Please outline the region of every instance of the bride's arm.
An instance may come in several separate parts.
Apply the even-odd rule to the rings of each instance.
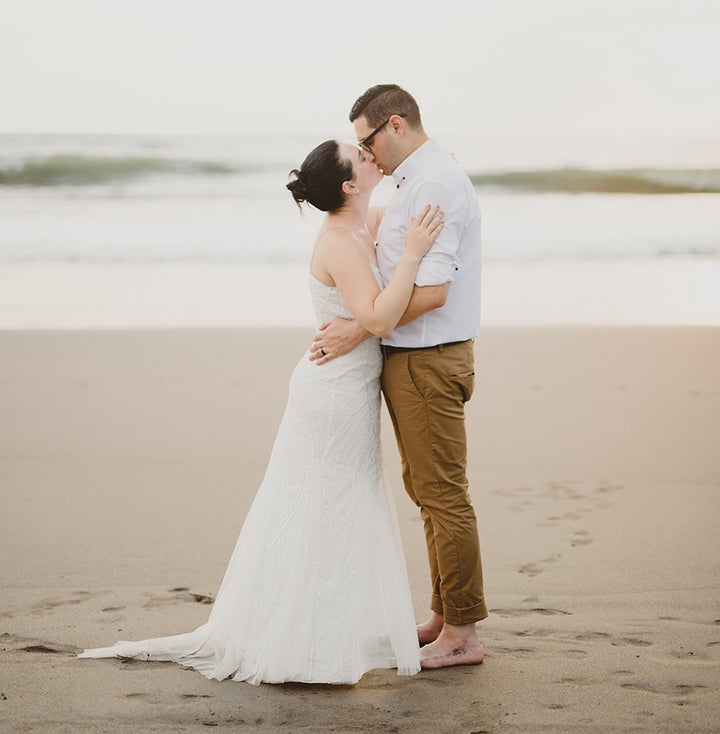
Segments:
[[[337,229],[323,239],[322,249],[316,250],[316,259],[332,278],[356,321],[373,335],[386,336],[390,334],[402,316],[410,300],[419,263],[442,228],[442,217],[437,208],[426,207],[420,216],[413,220],[406,236],[404,249],[393,276],[384,289],[380,289],[369,267],[367,253],[354,235],[343,229]]]
[[[319,365],[323,364],[331,359],[348,353],[362,342],[373,335],[368,331],[357,321],[340,317],[335,317],[320,325],[313,338],[309,359]],[[443,306],[446,300],[450,283],[437,286],[414,286],[410,301],[397,326],[401,326],[436,308]]]
[[[309,359],[322,364],[328,360],[323,344],[318,341],[324,339],[323,343],[332,342],[332,352],[334,356],[340,356],[349,352],[365,340],[373,336],[371,332],[364,328],[358,321],[339,317],[335,317],[320,325],[314,336],[310,351]],[[366,219],[366,224],[372,239],[376,240],[380,224],[385,212],[386,206],[369,207]],[[410,296],[412,301],[415,296]]]

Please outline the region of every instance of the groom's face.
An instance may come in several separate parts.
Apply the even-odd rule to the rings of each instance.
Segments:
[[[369,126],[365,117],[361,116],[356,119],[353,123],[356,137],[359,143],[366,140],[369,136],[373,136],[367,144],[375,160],[375,164],[380,168],[385,175],[390,175],[396,166],[391,162],[393,158],[387,134],[388,125],[386,124],[377,131]]]

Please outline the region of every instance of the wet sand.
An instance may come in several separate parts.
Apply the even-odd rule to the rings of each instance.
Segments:
[[[371,671],[357,686],[261,685],[211,681],[172,664],[76,659],[81,648],[189,630],[205,621],[240,526],[262,476],[286,397],[288,376],[313,332],[309,329],[0,332],[0,732],[202,732],[213,726],[232,732],[514,732],[718,732],[720,712],[720,327],[484,329],[476,342],[478,389],[467,409],[472,493],[479,519],[490,617],[478,626],[488,653],[484,665],[425,672],[403,679],[391,671]],[[426,615],[428,583],[421,523],[401,488],[394,440],[386,419],[383,429],[387,462],[394,485],[418,621]]]

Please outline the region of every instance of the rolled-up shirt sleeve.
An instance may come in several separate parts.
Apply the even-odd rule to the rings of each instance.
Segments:
[[[420,286],[441,285],[455,280],[455,276],[462,266],[457,254],[465,219],[465,206],[449,187],[433,182],[427,182],[422,185],[414,198],[412,216],[417,216],[426,205],[439,205],[443,214],[444,226],[429,251],[420,262],[414,284]]]

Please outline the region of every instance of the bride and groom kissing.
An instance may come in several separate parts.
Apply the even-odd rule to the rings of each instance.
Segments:
[[[299,207],[304,202],[326,213],[316,239],[310,264],[309,287],[319,329],[308,352],[299,361],[290,380],[287,404],[262,481],[241,530],[207,623],[192,632],[86,650],[79,657],[123,657],[177,662],[210,678],[251,682],[356,683],[368,669],[396,668],[399,674],[412,675],[422,669],[483,662],[475,624],[487,616],[476,519],[467,485],[464,406],[474,388],[474,341],[480,320],[480,209],[471,182],[457,162],[425,134],[416,100],[398,85],[375,85],[357,99],[350,113],[358,145],[328,140],[311,151],[286,185]],[[416,626],[393,500],[384,473],[380,443],[381,392],[391,419],[401,458],[404,487],[423,519],[432,586],[429,619]],[[386,209],[370,207],[371,192],[384,176],[392,176],[397,189]]]

